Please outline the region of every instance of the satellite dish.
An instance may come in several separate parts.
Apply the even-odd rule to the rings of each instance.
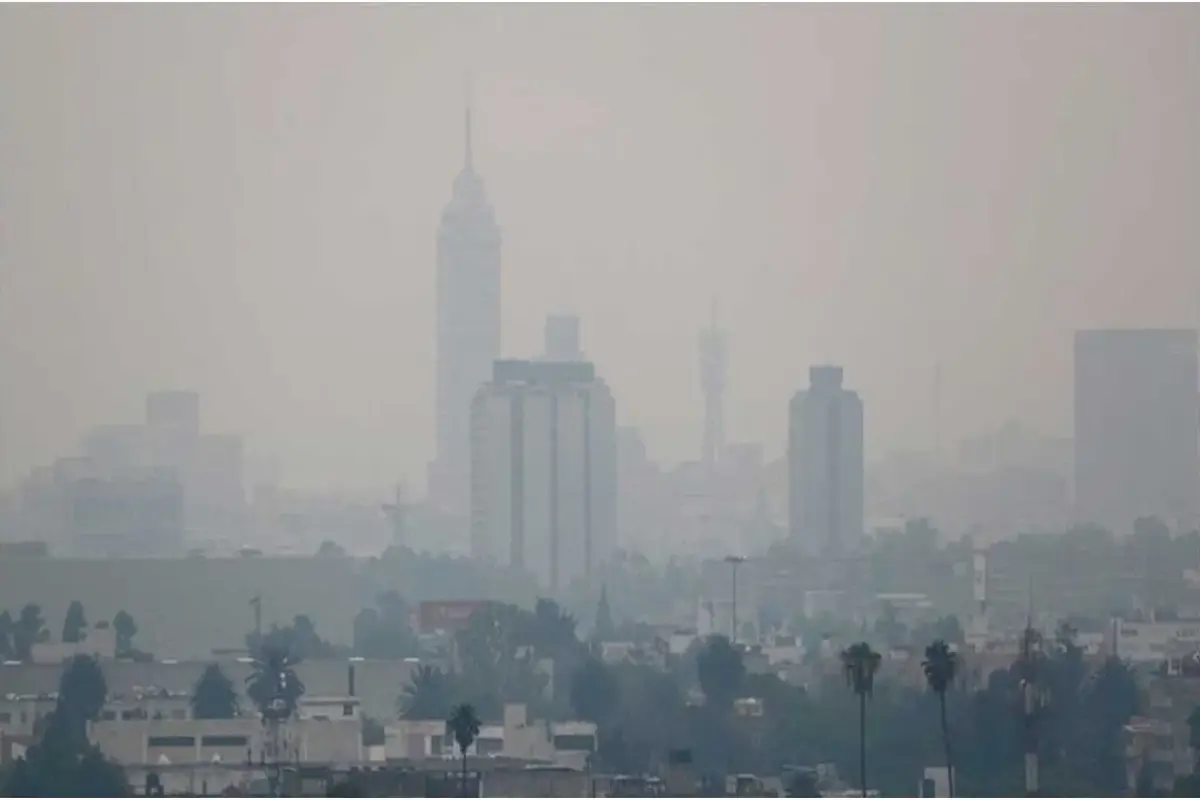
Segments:
[[[170,759],[164,754],[160,754],[156,762],[161,765],[167,765],[171,764]]]

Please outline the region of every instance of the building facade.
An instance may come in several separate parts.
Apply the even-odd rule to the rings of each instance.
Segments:
[[[471,534],[473,556],[528,570],[541,585],[555,590],[587,575],[614,552],[616,535],[616,453],[615,402],[607,385],[595,376],[594,365],[584,362],[497,361],[492,381],[478,390],[472,411]]]
[[[1158,517],[1176,532],[1193,530],[1200,520],[1200,410],[1197,406],[1198,379],[1196,330],[1094,330],[1075,333],[1074,419],[1074,503],[1077,522],[1098,524],[1122,535],[1131,531],[1138,517]]]
[[[857,393],[843,388],[843,369],[836,366],[815,366],[810,369],[810,387],[794,394],[789,407],[789,511],[790,533],[793,542],[809,552],[835,555],[851,550],[863,535],[864,491],[863,407]]]
[[[545,359],[551,361],[573,362],[586,360],[580,348],[580,317],[573,315],[558,314],[548,316],[544,325]]]
[[[243,450],[240,436],[201,434],[198,394],[186,390],[149,393],[143,423],[98,426],[82,437],[82,456],[58,459],[52,466],[34,470],[22,484],[21,521],[27,536],[51,543],[57,553],[90,557],[179,556],[191,545],[214,535],[236,535],[245,523],[246,505],[243,484]]]
[[[500,231],[481,179],[473,168],[470,109],[466,114],[464,167],[454,181],[452,199],[442,213],[437,240],[436,457],[429,470],[429,495],[433,504],[450,511],[466,511],[470,462],[470,419],[472,399],[478,387],[489,379],[493,362],[500,356],[501,333]]]

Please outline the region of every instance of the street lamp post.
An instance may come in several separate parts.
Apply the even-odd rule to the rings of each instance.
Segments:
[[[737,616],[737,570],[739,565],[746,560],[741,556],[729,555],[724,558],[725,562],[731,565],[732,575],[731,621],[732,625],[731,638],[731,643],[736,644],[738,639]]]

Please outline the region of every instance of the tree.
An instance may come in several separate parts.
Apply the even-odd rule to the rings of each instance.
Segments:
[[[386,741],[386,733],[383,725],[376,719],[368,715],[364,715],[362,721],[362,743],[364,747],[379,746],[383,746]]]
[[[317,557],[340,558],[344,558],[347,554],[345,550],[342,546],[331,540],[325,540],[321,542],[316,554]]]
[[[942,640],[936,640],[925,649],[925,657],[922,666],[928,687],[938,696],[940,723],[948,775],[949,795],[955,797],[954,778],[954,771],[946,708],[946,692],[953,684],[958,671],[959,660],[957,654]]]
[[[745,669],[741,654],[730,642],[728,638],[722,635],[713,635],[708,637],[697,656],[697,669],[700,686],[708,703],[718,709],[726,709],[730,707],[737,694],[745,674]]]
[[[335,648],[319,636],[315,629],[315,625],[308,615],[296,615],[293,620],[291,641],[293,648],[298,660],[321,658],[327,658],[333,655]]]
[[[13,649],[12,636],[14,625],[11,615],[6,609],[0,613],[0,660],[7,660],[13,657]]]
[[[63,713],[72,719],[83,722],[96,720],[106,701],[107,686],[105,677],[97,659],[89,655],[76,655],[67,662],[60,680],[58,704],[56,713]]]
[[[462,789],[464,798],[468,796],[467,787],[467,751],[477,738],[481,728],[481,723],[472,705],[468,704],[461,704],[455,708],[447,721],[447,725],[453,735],[462,755]]]
[[[376,608],[364,608],[355,617],[353,623],[353,649],[356,654],[363,657],[390,660],[397,660],[415,655],[417,650],[416,637],[411,628],[408,604],[398,592],[389,591],[381,594],[376,598]]]
[[[239,715],[239,704],[238,695],[231,680],[224,673],[218,664],[212,663],[207,666],[193,689],[191,703],[194,719],[232,719]]]
[[[106,686],[103,674],[96,660],[89,656],[76,656],[68,662],[60,678],[58,701],[42,730],[39,740],[27,750],[25,756],[14,763],[5,778],[0,794],[17,797],[130,797],[130,790],[122,768],[106,759],[99,750],[87,740],[86,722],[96,719],[105,702]]]
[[[1195,706],[1186,719],[1189,733],[1189,748],[1191,748],[1194,767],[1193,768],[1194,773],[1200,774],[1200,769],[1197,769],[1195,765],[1200,765],[1200,706]]]
[[[866,720],[866,701],[873,694],[875,676],[881,665],[881,657],[867,642],[860,642],[843,651],[840,656],[844,675],[848,685],[857,696],[859,701],[860,784],[863,797],[867,797]]]
[[[599,726],[607,722],[616,711],[619,699],[619,688],[615,677],[606,665],[596,657],[590,657],[578,668],[572,677],[570,689],[570,697],[572,709],[582,719],[594,722]]]
[[[453,675],[428,665],[421,665],[411,674],[410,683],[406,686],[397,703],[400,716],[414,720],[430,720],[445,719],[453,711],[455,690]]]
[[[62,634],[62,641],[66,643],[76,643],[83,640],[87,623],[82,603],[77,600],[72,600],[66,613]]]
[[[533,649],[528,640],[530,624],[525,612],[512,605],[493,604],[472,613],[466,628],[456,635],[456,644],[462,665],[461,683],[463,696],[471,698],[478,712],[486,716],[498,716],[505,702],[519,702],[534,707],[543,702],[546,677],[536,671]]]
[[[247,694],[264,719],[283,720],[292,717],[306,689],[295,673],[294,668],[299,661],[288,647],[276,642],[263,643],[254,655],[251,674],[247,679]]]
[[[41,607],[36,604],[27,604],[22,609],[13,627],[12,637],[13,643],[13,654],[17,660],[27,661],[31,660],[33,644],[43,639],[45,621],[41,614]]]
[[[134,654],[133,638],[137,635],[138,628],[132,616],[124,610],[119,610],[113,620],[112,626],[115,632],[116,640],[116,652],[118,657],[128,657]]]

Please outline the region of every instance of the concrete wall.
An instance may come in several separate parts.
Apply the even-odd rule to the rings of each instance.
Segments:
[[[64,642],[60,641],[33,643],[30,654],[33,662],[41,664],[59,664],[77,655],[90,655],[100,658],[114,658],[116,654],[116,632],[111,626],[107,628],[87,628],[84,641],[77,642]]]
[[[527,769],[525,770],[500,770],[484,773],[481,796],[488,797],[589,797],[589,777],[583,772],[558,769]]]
[[[214,649],[243,646],[245,634],[254,627],[250,598],[262,596],[263,624],[290,624],[296,615],[309,614],[320,636],[337,645],[352,645],[352,619],[363,607],[374,606],[377,594],[390,589],[399,590],[410,603],[469,598],[489,599],[533,605],[534,588],[527,580],[458,559],[412,557],[381,559],[282,557],[93,560],[54,558],[0,558],[0,607],[16,615],[25,603],[39,603],[50,631],[60,630],[69,602],[75,598],[83,603],[89,621],[110,620],[122,609],[131,614],[140,628],[133,644],[161,658],[192,659],[208,657]]]
[[[190,693],[210,661],[181,661],[176,663],[115,661],[101,661],[110,697],[135,694],[135,690],[153,687]],[[395,719],[396,701],[417,665],[411,662],[363,660],[355,663],[355,692],[361,703],[361,712],[381,720]],[[57,691],[62,669],[60,665],[32,664],[0,664],[0,693],[20,695],[46,694]],[[296,667],[296,672],[311,697],[347,695],[349,662],[341,660],[304,661]],[[251,673],[251,664],[235,661],[221,661],[221,667],[241,696],[243,712],[251,711],[253,706],[245,695],[246,680]]]

